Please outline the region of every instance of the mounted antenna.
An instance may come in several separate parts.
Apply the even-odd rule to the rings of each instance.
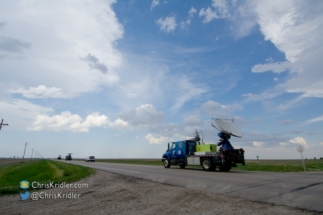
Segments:
[[[200,137],[198,131],[197,133],[197,128],[195,134],[194,138],[193,138],[189,140],[199,142],[200,141]]]

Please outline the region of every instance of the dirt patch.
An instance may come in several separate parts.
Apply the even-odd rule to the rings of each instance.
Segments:
[[[16,159],[0,158],[0,167],[5,167],[18,164],[27,163],[33,160],[31,159]]]
[[[242,199],[234,198],[222,195],[162,184],[135,178],[102,171],[97,170],[93,176],[81,180],[77,183],[88,183],[88,188],[74,189],[61,188],[37,190],[36,191],[51,194],[62,193],[60,194],[72,193],[76,195],[80,194],[78,199],[45,199],[21,201],[19,195],[11,195],[0,197],[0,206],[1,214],[38,214],[112,214],[116,215],[121,214],[145,214],[149,215],[154,214],[198,214],[202,215],[213,214],[286,214],[320,214],[313,212],[282,206],[277,206],[270,204],[254,202]]]

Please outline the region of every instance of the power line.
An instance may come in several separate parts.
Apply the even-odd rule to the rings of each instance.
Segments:
[[[4,124],[3,121],[4,121],[2,118],[0,125],[0,131],[2,127],[6,126],[10,127],[9,128],[16,137],[23,141],[14,131],[8,123]],[[27,145],[30,145],[27,142],[23,145],[25,145],[23,157],[24,160]],[[35,153],[34,157],[36,158],[38,157],[42,157],[43,159],[43,156],[35,151]],[[13,139],[11,135],[10,135],[6,132],[3,130],[3,131],[6,135],[12,139]],[[31,159],[33,158],[34,147],[32,150]]]
[[[11,128],[11,126],[8,126],[9,128],[16,136],[17,137],[24,142],[25,141],[21,139]]]
[[[11,126],[8,125],[10,124],[4,124],[3,122],[3,118],[0,124],[0,131],[2,126],[3,128],[4,125],[8,126],[8,127],[14,135],[16,139],[17,140],[25,142],[26,141],[22,140],[23,139],[19,137],[14,131],[11,127]],[[6,130],[2,130],[6,135],[12,139],[13,139],[11,135],[10,135],[6,132],[4,131]]]
[[[15,142],[16,142],[16,140],[4,130],[2,130],[3,134],[4,132],[5,134],[6,135],[10,138]]]

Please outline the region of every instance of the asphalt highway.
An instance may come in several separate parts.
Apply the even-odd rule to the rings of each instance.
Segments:
[[[323,212],[323,172],[278,173],[268,172],[258,172],[236,171],[234,169],[229,172],[224,172],[214,171],[208,172],[201,169],[181,169],[176,166],[167,169],[162,166],[162,161],[160,166],[137,165],[96,162],[72,161],[72,163],[110,172],[150,180],[156,182],[184,187],[188,188],[201,190],[259,202],[273,203],[273,204]]]

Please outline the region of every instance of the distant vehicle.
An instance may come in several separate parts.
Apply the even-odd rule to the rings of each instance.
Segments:
[[[86,157],[85,162],[95,162],[95,156],[88,156],[90,157]]]
[[[57,160],[61,160],[61,156],[60,154],[57,158]]]
[[[222,146],[218,152],[216,152],[216,144],[200,144],[200,138],[197,131],[195,138],[190,140],[186,140],[168,143],[168,147],[167,151],[163,154],[162,159],[163,164],[165,168],[169,168],[172,165],[178,165],[182,168],[184,168],[188,165],[201,165],[205,171],[215,170],[217,168],[221,171],[230,171],[231,167],[236,167],[238,163],[244,165],[245,165],[244,154],[245,151],[242,148],[238,149],[226,149]],[[222,138],[223,133],[226,134],[226,141],[232,136],[238,137],[242,137],[243,133],[234,126],[233,119],[231,124],[224,121],[220,119],[215,119],[217,127],[211,124],[220,131],[221,137]]]
[[[68,160],[72,161],[72,157],[71,154],[73,153],[68,153],[68,156],[67,154],[65,160],[67,161]]]

